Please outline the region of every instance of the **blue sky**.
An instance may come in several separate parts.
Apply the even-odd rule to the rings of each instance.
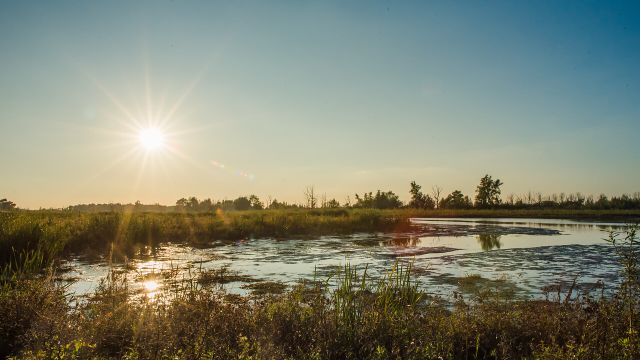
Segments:
[[[117,202],[174,203],[177,198],[190,195],[220,199],[252,193],[288,201],[302,201],[305,186],[313,184],[319,192],[341,201],[359,191],[393,190],[406,200],[410,180],[429,188],[436,183],[447,193],[457,188],[470,195],[485,172],[504,180],[503,193],[546,192],[620,193],[640,191],[640,80],[640,9],[632,2],[327,2],[180,2],[83,2],[2,2],[0,14],[0,194],[27,208],[54,207],[90,202]],[[136,133],[145,126],[161,127],[171,148],[151,152],[140,148]]]

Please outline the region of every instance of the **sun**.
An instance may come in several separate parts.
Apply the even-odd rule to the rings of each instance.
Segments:
[[[138,134],[138,139],[141,146],[148,151],[152,151],[161,149],[165,146],[165,142],[166,138],[163,132],[157,128],[150,127],[152,128],[145,128],[140,130]]]

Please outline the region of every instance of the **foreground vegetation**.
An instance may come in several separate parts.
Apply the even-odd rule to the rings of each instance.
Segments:
[[[498,292],[480,290],[470,299],[457,298],[453,306],[447,306],[419,289],[412,280],[410,264],[403,266],[397,263],[383,278],[375,279],[367,276],[366,268],[358,270],[347,265],[330,279],[300,284],[282,295],[261,297],[243,297],[228,295],[218,287],[208,287],[196,278],[184,279],[152,296],[138,293],[130,288],[123,275],[113,271],[88,300],[72,307],[64,293],[64,288],[52,281],[52,277],[25,276],[3,281],[0,293],[0,355],[31,359],[76,359],[95,358],[156,359],[160,358],[191,359],[468,359],[498,358],[509,359],[533,358],[544,359],[636,359],[640,356],[639,329],[638,240],[634,229],[624,236],[611,236],[623,265],[621,286],[614,296],[606,297],[601,293],[574,294],[574,286],[557,292],[557,297],[544,301],[513,301]]]

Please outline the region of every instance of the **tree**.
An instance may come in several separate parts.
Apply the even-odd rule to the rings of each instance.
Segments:
[[[410,189],[411,199],[408,205],[413,208],[432,209],[435,207],[435,203],[431,197],[422,193],[421,190],[421,186],[414,181],[410,182]]]
[[[464,196],[462,192],[458,190],[454,190],[451,194],[448,195],[440,201],[439,207],[447,209],[464,209],[472,207],[471,201],[468,196]]]
[[[374,196],[372,192],[366,193],[365,192],[361,198],[358,194],[355,194],[356,202],[352,207],[361,208],[372,208],[383,209],[398,208],[402,206],[402,203],[397,195],[391,191],[383,192],[378,190]]]
[[[499,179],[493,180],[492,177],[487,174],[480,180],[480,184],[477,186],[476,193],[475,203],[476,207],[481,208],[486,208],[493,207],[501,203],[500,196],[501,192],[500,188],[503,184]]]
[[[256,195],[250,195],[249,199],[251,208],[255,210],[262,210],[264,207],[263,203],[262,203]]]
[[[249,210],[251,207],[251,202],[248,198],[243,196],[238,198],[233,201],[233,205],[234,209],[240,211]]]
[[[16,208],[16,204],[14,202],[10,201],[5,198],[1,199],[0,200],[0,210],[13,210]]]
[[[440,197],[442,189],[437,185],[433,185],[435,186],[432,186],[432,193],[434,201],[435,207],[438,208],[439,206]]]
[[[182,198],[176,201],[176,206],[178,207],[185,208],[187,206],[188,202],[189,201],[185,198]]]
[[[293,204],[289,204],[285,202],[280,202],[276,199],[274,199],[269,205],[268,209],[282,209],[297,208],[301,207],[301,206]]]
[[[308,186],[305,191],[305,196],[308,208],[315,208],[317,205],[317,198],[315,194],[314,187],[315,186]]]
[[[340,207],[340,203],[334,198],[324,203],[324,208],[338,208]]]
[[[199,204],[199,200],[195,197],[193,196],[188,199],[187,207],[192,210],[196,210],[197,209]]]
[[[201,211],[208,212],[213,210],[213,201],[209,198],[202,200],[199,204],[199,211]]]

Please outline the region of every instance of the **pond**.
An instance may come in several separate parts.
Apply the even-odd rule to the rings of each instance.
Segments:
[[[565,220],[533,219],[412,219],[412,231],[399,233],[362,233],[344,236],[330,236],[308,239],[253,239],[231,242],[215,242],[202,249],[175,243],[164,244],[149,254],[136,256],[125,264],[110,265],[105,261],[89,262],[80,257],[70,258],[63,263],[61,279],[69,284],[69,292],[79,298],[92,292],[112,266],[124,272],[132,285],[142,293],[152,294],[164,285],[162,276],[156,276],[168,271],[175,275],[186,277],[202,272],[214,270],[233,275],[220,282],[225,291],[245,295],[261,287],[255,284],[281,284],[289,286],[303,279],[325,279],[346,263],[358,266],[362,271],[367,265],[367,273],[376,278],[389,269],[398,261],[412,263],[416,280],[421,288],[434,295],[450,297],[455,293],[473,293],[481,286],[509,291],[515,296],[522,298],[544,298],[546,290],[569,286],[576,278],[581,289],[603,288],[610,291],[616,284],[619,267],[612,246],[605,241],[609,231],[624,231],[626,225],[615,223],[581,222]]]

